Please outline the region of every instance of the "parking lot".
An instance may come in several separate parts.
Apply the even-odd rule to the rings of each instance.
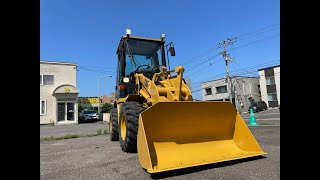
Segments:
[[[261,157],[251,158],[188,168],[154,174],[150,174],[141,168],[138,158],[136,153],[126,153],[120,150],[119,142],[111,142],[108,135],[103,135],[91,137],[84,137],[71,139],[48,141],[40,141],[40,173],[41,179],[280,179],[280,126],[259,126],[257,127],[250,127],[251,131],[264,151],[269,153]],[[58,126],[41,126],[41,136],[47,135],[58,134],[62,135],[64,131],[82,132],[83,131],[95,133],[96,128],[106,128],[107,124],[103,124],[100,120],[100,122],[78,125]],[[270,112],[274,115],[277,115],[277,112]]]

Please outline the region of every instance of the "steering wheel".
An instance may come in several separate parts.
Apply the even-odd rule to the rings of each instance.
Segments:
[[[140,67],[141,68],[144,66],[146,66],[145,70],[146,69],[150,69],[150,66],[148,65],[141,65],[137,67],[137,69],[138,71]]]

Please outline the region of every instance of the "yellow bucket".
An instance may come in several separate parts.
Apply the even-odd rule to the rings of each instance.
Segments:
[[[138,140],[137,144],[139,160],[142,167],[146,169],[149,173],[153,173],[207,164],[238,159],[266,154],[261,148],[241,117],[237,112],[234,106],[229,102],[185,102],[160,102],[151,107],[140,114],[139,119]]]

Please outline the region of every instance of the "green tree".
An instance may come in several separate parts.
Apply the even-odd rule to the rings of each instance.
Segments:
[[[78,113],[81,113],[82,109],[83,111],[82,105],[78,103]]]
[[[109,113],[110,111],[113,107],[113,105],[109,103],[104,103],[101,107],[101,113]]]

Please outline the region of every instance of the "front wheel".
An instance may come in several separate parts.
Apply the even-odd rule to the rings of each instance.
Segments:
[[[139,115],[144,109],[141,103],[137,102],[126,102],[122,104],[120,112],[120,117],[119,130],[120,128],[119,137],[120,145],[123,151],[126,152],[137,152],[137,141],[138,123]]]

